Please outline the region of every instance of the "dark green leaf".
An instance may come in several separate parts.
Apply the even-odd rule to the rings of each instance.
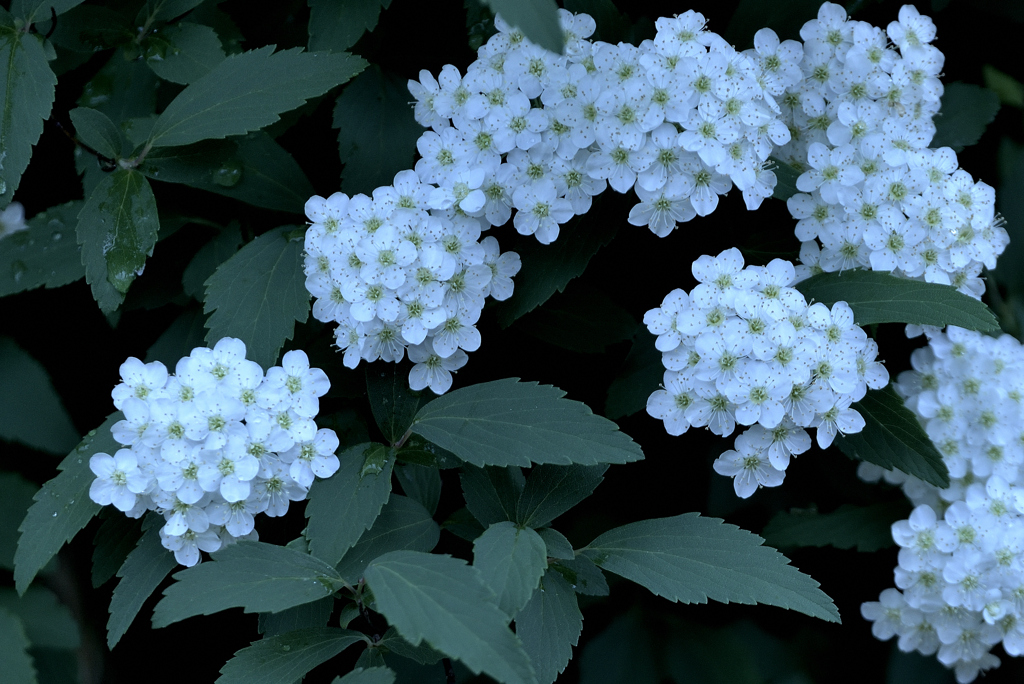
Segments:
[[[462,507],[453,512],[441,525],[442,528],[463,539],[472,542],[484,531],[484,528],[468,509],[468,507]]]
[[[32,586],[21,598],[13,589],[5,588],[0,589],[0,610],[7,610],[19,617],[23,624],[27,637],[34,648],[63,649],[77,649],[80,644],[79,627],[67,606],[61,603],[53,592],[43,587]]]
[[[152,345],[147,352],[145,362],[160,361],[168,367],[173,368],[179,359],[190,354],[194,348],[205,346],[205,334],[204,319],[200,308],[193,306],[184,310],[171,324]]]
[[[559,560],[552,564],[552,568],[560,572],[579,594],[598,596],[607,596],[610,592],[606,579],[601,569],[585,556],[580,555],[571,560]]]
[[[59,287],[85,277],[80,248],[74,237],[77,216],[83,205],[83,201],[74,201],[47,209],[28,221],[28,229],[5,237],[0,255],[0,297],[42,286],[49,288]]]
[[[338,52],[350,49],[366,31],[372,32],[376,27],[381,8],[387,8],[392,0],[307,0],[310,8],[308,48],[312,51],[323,50]]]
[[[588,288],[574,288],[564,293],[555,295],[541,307],[522,318],[517,325],[518,329],[555,346],[583,353],[603,353],[608,346],[631,338],[637,327],[636,321],[626,310],[617,304],[604,292]]]
[[[885,502],[862,507],[845,504],[829,514],[821,514],[814,510],[781,511],[775,515],[761,533],[767,544],[779,548],[814,546],[832,546],[842,549],[856,548],[860,552],[871,552],[894,545],[891,532],[891,525],[898,520],[907,518],[910,512],[910,506],[904,502]]]
[[[375,421],[389,444],[395,444],[402,438],[412,423],[423,397],[421,392],[410,390],[407,370],[397,364],[380,364],[366,367],[366,380],[368,397]]]
[[[904,404],[890,384],[881,390],[868,391],[864,398],[851,406],[862,415],[866,423],[865,428],[859,433],[837,436],[835,443],[847,456],[873,463],[887,469],[898,469],[941,488],[949,487],[949,472],[940,455],[914,415]]]
[[[176,582],[163,591],[164,596],[154,609],[153,627],[162,627],[195,615],[206,615],[233,607],[243,607],[246,612],[278,612],[296,605],[314,601],[331,595],[345,583],[333,568],[321,560],[292,549],[259,542],[241,541],[212,554],[214,562],[206,562],[174,574]]]
[[[4,674],[4,679],[11,684],[36,684],[36,673],[32,659],[28,652],[30,644],[21,621],[17,616],[5,609],[0,608],[0,669]]]
[[[495,467],[478,468],[473,466],[464,466],[460,478],[467,507],[476,519],[485,527],[497,522],[506,521],[517,521],[517,508],[519,499],[525,486],[525,480],[520,469],[514,466],[505,468]]]
[[[521,258],[522,268],[517,277],[513,296],[495,306],[498,321],[502,328],[507,328],[516,320],[545,302],[557,292],[563,292],[571,280],[582,274],[593,256],[615,236],[618,225],[615,221],[585,221],[577,217],[564,226],[557,241],[550,245],[542,245],[531,237],[520,242],[514,248]],[[599,208],[596,202],[592,214]]]
[[[792,166],[780,160],[774,159],[776,165],[770,169],[776,177],[777,182],[772,195],[775,199],[785,201],[794,195],[800,192],[796,186],[796,181],[800,174],[800,172]]]
[[[16,441],[48,453],[66,453],[76,445],[78,433],[64,407],[44,367],[21,348],[10,338],[0,336],[0,438],[9,441]]]
[[[163,29],[158,36],[151,36],[150,41],[159,40],[159,48],[147,55],[146,63],[160,78],[180,84],[189,84],[204,76],[226,58],[219,37],[211,27],[190,23],[181,23]]]
[[[336,677],[332,684],[394,684],[396,676],[394,672],[386,667],[374,667],[372,668],[357,668],[342,677]]]
[[[411,659],[421,664],[434,664],[440,661],[444,655],[424,644],[414,646],[400,636],[394,627],[389,627],[380,640],[379,645],[400,656]]]
[[[632,684],[657,684],[661,681],[657,671],[654,647],[655,637],[636,610],[615,619],[605,630],[588,641],[582,650],[579,661],[581,684],[615,684],[627,680]]]
[[[639,328],[619,373],[609,387],[605,407],[605,415],[611,419],[617,419],[631,415],[644,409],[648,398],[661,384],[665,370],[662,361],[662,355],[655,346],[655,337],[644,328]]]
[[[309,520],[305,534],[308,540],[312,554],[333,566],[337,564],[347,552],[374,523],[391,494],[391,474],[395,459],[388,458],[381,472],[361,475],[365,454],[373,445],[361,444],[346,450],[338,456],[341,463],[339,470],[330,478],[316,480],[310,488],[305,514]]]
[[[603,475],[608,466],[585,466],[577,465],[567,466],[539,465],[532,469],[518,503],[516,520],[521,524],[533,527],[543,527],[590,495],[603,480]]]
[[[298,680],[315,667],[337,655],[350,646],[360,641],[369,641],[361,632],[330,627],[317,627],[298,630],[256,641],[249,646],[236,652],[220,671],[222,675],[216,680],[217,684],[279,684]]]
[[[358,76],[339,96],[334,110],[333,127],[339,129],[339,155],[344,167],[342,174],[342,190],[352,195],[361,192],[369,194],[377,187],[391,184],[396,173],[412,166],[416,148],[415,144],[424,129],[415,121],[406,80],[384,71],[375,65]]]
[[[957,152],[978,142],[988,124],[993,121],[1000,107],[998,95],[991,90],[972,84],[957,82],[946,84],[942,95],[940,112],[935,117],[936,133],[930,145],[931,148],[950,147]]]
[[[986,87],[996,93],[1001,103],[1015,107],[1019,109],[1024,109],[1024,84],[1002,71],[987,63],[983,68],[983,75]]]
[[[810,301],[820,302],[830,307],[837,301],[846,301],[853,311],[856,322],[860,326],[890,322],[939,326],[954,325],[972,330],[986,332],[999,330],[998,322],[991,310],[983,303],[958,291],[951,286],[906,279],[881,272],[862,270],[849,270],[841,272],[822,273],[794,285]]]
[[[393,493],[374,524],[345,555],[337,567],[339,574],[351,584],[355,584],[363,575],[370,561],[387,552],[402,550],[429,552],[435,547],[439,539],[440,530],[427,511],[417,501]]]
[[[494,595],[484,582],[479,571],[460,559],[412,551],[395,551],[379,557],[370,564],[365,573],[366,583],[373,592],[378,610],[399,633],[414,646],[424,641],[441,652],[460,660],[475,673],[483,672],[504,683],[536,682],[532,668],[519,640],[507,626],[508,619],[494,602]]]
[[[118,169],[103,178],[92,191],[78,216],[77,233],[78,242],[82,247],[82,259],[93,295],[103,312],[110,313],[120,305],[130,285],[144,269],[147,256],[151,255],[157,240],[159,222],[155,198],[146,178],[135,169]]]
[[[754,33],[761,28],[771,28],[776,32],[781,40],[791,39],[800,41],[799,31],[805,22],[815,19],[821,3],[816,0],[793,0],[789,2],[764,2],[760,0],[741,0],[733,14],[724,34],[726,40],[740,50],[753,46]]]
[[[519,29],[529,40],[554,53],[561,54],[564,48],[564,36],[558,20],[557,6],[553,0],[483,0],[496,14],[500,14],[510,25]]]
[[[35,501],[19,527],[21,534],[16,552],[14,577],[18,591],[23,594],[40,569],[98,513],[101,507],[89,498],[89,489],[95,477],[89,467],[89,458],[96,453],[114,454],[121,447],[113,438],[110,432],[112,425],[124,417],[119,411],[105,419],[102,425],[88,433],[81,442],[58,466],[59,474],[45,484],[33,497]]]
[[[153,115],[156,107],[156,89],[158,79],[142,60],[136,60],[126,55],[122,48],[114,52],[105,66],[86,84],[78,101],[79,106],[97,109],[107,115],[111,120],[119,123],[129,120]]]
[[[23,19],[26,24],[50,20],[51,12],[60,15],[85,1],[83,0],[11,0],[11,13],[18,18]]]
[[[412,464],[403,464],[395,469],[395,473],[406,495],[420,503],[432,516],[436,511],[440,498],[442,483],[437,468]]]
[[[385,668],[385,663],[382,651],[375,645],[370,645],[360,655],[355,664],[355,668],[361,670],[381,668]]]
[[[246,343],[247,357],[266,368],[275,364],[284,342],[292,337],[295,322],[305,323],[309,312],[309,292],[305,289],[302,265],[303,241],[289,238],[292,227],[284,226],[259,236],[222,264],[206,282],[204,312],[211,314],[206,324],[209,331],[206,339],[211,345],[223,337],[236,337]]]
[[[997,209],[1006,220],[1005,228],[1011,241],[997,263],[997,268],[993,274],[997,282],[1004,285],[1015,300],[1019,301],[1024,293],[1024,268],[1019,268],[1019,264],[1024,263],[1024,150],[1007,143],[1001,151],[1002,181],[997,190]],[[1024,317],[1018,313],[1016,317],[1019,326]]]
[[[112,595],[109,608],[110,616],[107,623],[107,647],[112,649],[128,629],[145,602],[177,564],[172,552],[162,546],[159,531],[163,523],[160,518],[155,518],[117,572],[117,576],[121,578]]]
[[[333,611],[335,601],[334,597],[327,597],[319,600],[298,605],[276,613],[260,613],[258,620],[258,630],[266,637],[276,636],[302,629],[321,627],[326,625]]]
[[[505,521],[493,524],[473,543],[473,566],[479,569],[485,582],[497,595],[499,608],[511,618],[515,618],[520,609],[529,601],[547,567],[545,543],[533,529],[517,527],[513,522]]]
[[[215,272],[218,266],[236,253],[242,242],[242,238],[237,221],[233,222],[199,250],[185,269],[182,275],[182,284],[184,293],[201,301],[205,281]]]
[[[563,560],[574,560],[575,554],[571,544],[562,534],[551,528],[539,529],[538,533],[545,544],[547,556],[551,558]]]
[[[580,612],[573,587],[557,572],[549,571],[544,574],[540,587],[516,617],[516,633],[522,641],[524,649],[530,658],[541,684],[550,684],[565,668],[572,656],[572,647],[577,645],[582,629],[583,616]]]
[[[156,22],[165,22],[183,15],[204,2],[204,0],[146,0],[145,4],[139,13],[138,22],[149,24]]]
[[[759,603],[791,609],[832,622],[839,622],[839,615],[831,599],[820,590],[818,583],[789,564],[789,560],[773,548],[764,546],[760,537],[718,519],[701,517],[696,512],[672,517],[640,521],[616,528],[601,535],[580,552],[603,568],[640,584],[659,596],[685,603],[705,603],[709,597],[717,601],[748,604]]]
[[[119,158],[126,143],[123,133],[107,116],[98,110],[82,107],[72,109],[69,113],[78,140],[91,147],[97,152],[111,160]]]
[[[154,125],[149,140],[153,146],[187,145],[201,140],[242,134],[259,129],[278,120],[280,113],[299,107],[307,100],[320,95],[350,79],[365,67],[365,60],[348,54],[311,54],[294,48],[273,54],[273,45],[228,57],[206,74],[189,85],[166,107]]]
[[[643,454],[639,447],[611,421],[593,414],[585,404],[565,399],[563,391],[550,386],[509,378],[461,388],[436,399],[419,410],[412,428],[414,432],[474,465],[514,465],[527,466],[532,463],[572,464],[625,463],[643,459]]]
[[[142,534],[140,520],[130,518],[115,510],[106,517],[93,539],[92,570],[91,575],[93,587],[98,588],[114,577],[125,561],[130,552],[134,549]]]
[[[56,77],[47,62],[40,36],[23,32],[16,27],[12,16],[0,7],[0,115],[0,198],[0,207],[9,204],[31,157],[33,145],[38,141],[43,129],[43,121],[49,117],[55,94]]]
[[[32,504],[33,496],[39,489],[35,484],[26,480],[16,473],[0,472],[0,489],[4,494],[0,499],[0,568],[7,570],[14,570],[14,561],[18,540],[18,527],[25,516],[28,509]]]
[[[395,451],[399,462],[408,463],[443,469],[456,468],[464,465],[454,454],[428,441],[417,435],[413,434],[402,447]]]

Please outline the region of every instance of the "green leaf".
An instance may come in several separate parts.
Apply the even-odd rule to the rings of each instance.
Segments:
[[[983,66],[983,75],[986,87],[996,93],[1001,103],[1015,107],[1019,109],[1024,109],[1024,86],[1021,82],[989,64]]]
[[[6,236],[0,254],[0,297],[43,286],[50,288],[58,287],[75,281],[85,276],[79,245],[74,238],[74,230],[83,201],[75,201],[49,208],[28,220],[28,229]]]
[[[941,488],[949,487],[949,472],[940,455],[913,413],[905,405],[891,385],[880,390],[868,391],[864,398],[850,406],[862,415],[866,423],[865,428],[859,433],[837,436],[835,443],[842,452],[848,456],[873,463],[887,469],[898,469]]]
[[[991,310],[983,303],[958,291],[952,286],[905,279],[881,272],[862,270],[849,270],[841,272],[821,273],[794,285],[810,301],[820,302],[830,307],[837,301],[846,301],[853,311],[857,324],[862,326],[889,322],[939,326],[953,325],[982,332],[999,330],[998,322]]]
[[[513,296],[494,306],[498,321],[502,328],[507,328],[516,320],[545,302],[557,292],[563,292],[571,280],[582,274],[593,256],[614,238],[618,225],[615,221],[585,221],[578,217],[563,226],[557,241],[550,245],[542,245],[531,237],[516,244],[513,249],[521,256],[522,268],[517,277]],[[593,209],[600,208],[596,202]]]
[[[55,94],[56,77],[47,62],[41,37],[24,32],[16,27],[12,16],[0,7],[0,115],[0,207],[9,204],[31,157],[33,147],[39,139],[43,129],[43,121],[49,117]]]
[[[0,568],[7,570],[14,570],[14,561],[18,540],[18,526],[24,518],[28,509],[32,504],[33,496],[39,488],[16,473],[6,472],[0,472],[0,489],[4,494],[0,499]]]
[[[607,596],[610,592],[609,587],[602,571],[594,562],[585,556],[580,555],[570,560],[559,560],[550,566],[560,572],[563,576],[573,587],[577,593],[596,596]]]
[[[184,293],[201,301],[205,281],[215,272],[218,266],[236,253],[242,242],[242,236],[237,222],[231,223],[198,251],[182,274],[182,284]]]
[[[565,560],[574,560],[575,554],[571,544],[562,534],[551,528],[538,529],[538,533],[545,544],[546,550],[546,555],[551,558]]]
[[[587,466],[577,465],[567,466],[539,465],[532,469],[518,503],[516,519],[520,524],[532,527],[542,527],[569,510],[591,494],[602,481],[607,466]]]
[[[153,593],[170,572],[178,565],[172,552],[162,546],[159,531],[163,524],[163,520],[152,513],[147,521],[150,525],[126,559],[116,574],[120,579],[112,595],[109,608],[110,616],[107,623],[107,648],[112,649],[131,625],[144,603]]]
[[[800,174],[800,172],[792,166],[780,160],[772,158],[775,163],[771,170],[776,177],[777,181],[772,197],[779,200],[785,201],[794,195],[800,192],[796,185],[796,181]]]
[[[338,456],[341,463],[339,470],[330,478],[316,480],[310,488],[305,514],[309,520],[305,534],[309,542],[311,553],[331,565],[337,565],[347,552],[373,524],[391,495],[391,474],[395,459],[389,458],[380,472],[361,475],[365,453],[374,445],[361,444],[347,449]]]
[[[386,367],[367,366],[366,373],[367,392],[370,406],[377,424],[389,444],[395,444],[401,439],[412,424],[423,397],[421,392],[409,389],[408,374],[407,370],[397,364],[377,364]]]
[[[476,465],[512,465],[527,466],[532,463],[572,464],[625,463],[643,459],[643,454],[639,447],[612,422],[595,414],[584,404],[562,398],[565,393],[555,387],[509,378],[461,388],[436,399],[419,410],[412,427],[413,431],[467,462]]]
[[[355,668],[361,670],[381,668],[385,668],[385,663],[382,651],[377,645],[372,645],[364,649],[355,663]]]
[[[517,521],[517,509],[519,500],[525,486],[525,479],[520,469],[514,466],[505,468],[495,467],[480,468],[472,466],[464,466],[460,475],[460,479],[467,507],[473,515],[485,528],[491,524],[503,521]]]
[[[991,90],[972,84],[957,82],[946,84],[942,95],[940,113],[935,117],[936,133],[930,145],[931,148],[950,147],[957,153],[978,142],[989,123],[993,121],[1000,107],[998,95]]]
[[[292,337],[295,322],[305,323],[309,312],[309,294],[304,285],[302,241],[288,237],[293,227],[284,226],[261,235],[223,263],[206,282],[204,313],[211,314],[206,324],[208,329],[207,340],[211,345],[223,337],[236,337],[246,343],[247,356],[265,368],[273,366],[285,341]]]
[[[781,511],[775,515],[761,533],[767,544],[780,549],[795,547],[816,546],[831,546],[842,549],[854,548],[862,552],[871,552],[894,545],[891,532],[891,525],[898,520],[907,518],[911,508],[904,502],[885,502],[862,507],[846,504],[831,513],[822,514],[814,510],[803,510],[795,509],[789,512]]]
[[[389,7],[391,0],[307,0],[310,8],[308,48],[312,51],[323,50],[339,52],[350,49],[366,31],[372,32],[376,27],[381,9]]]
[[[108,511],[109,515],[103,521],[93,540],[92,568],[91,575],[93,588],[98,588],[114,577],[130,553],[134,549],[142,534],[141,521],[127,517],[119,511],[113,512]]]
[[[773,29],[781,40],[791,39],[800,40],[799,30],[805,22],[815,19],[821,3],[816,0],[793,0],[789,2],[772,3],[761,0],[742,0],[732,14],[730,21],[723,35],[730,44],[741,50],[752,46],[755,32],[764,27]]]
[[[472,514],[467,507],[463,507],[456,510],[442,523],[441,527],[464,540],[471,542],[475,540],[485,530],[479,522]]]
[[[423,132],[423,128],[415,121],[406,80],[372,65],[346,87],[338,98],[333,115],[333,127],[339,129],[338,139],[340,160],[344,164],[341,189],[351,195],[361,192],[369,194],[377,187],[391,184],[396,173],[411,168],[415,156],[416,142]]]
[[[461,661],[475,673],[483,672],[505,683],[536,682],[533,670],[519,640],[507,626],[508,619],[495,603],[494,595],[484,582],[479,571],[460,559],[411,551],[394,551],[375,559],[366,570],[365,579],[375,598],[377,609],[400,634],[414,646],[426,641],[430,646]]]
[[[450,452],[441,448],[417,435],[412,434],[402,447],[396,450],[397,459],[401,463],[407,463],[442,469],[458,468],[464,464]]]
[[[510,25],[519,29],[529,40],[554,53],[561,54],[564,48],[564,38],[557,15],[557,6],[553,0],[481,0],[497,14],[501,15]]]
[[[563,672],[572,656],[572,647],[577,645],[582,629],[583,617],[579,609],[574,589],[559,573],[550,570],[544,574],[539,590],[534,592],[530,600],[516,617],[516,632],[536,671],[538,681],[544,684],[554,682],[558,675]]]
[[[78,442],[78,434],[57,393],[44,367],[16,344],[11,338],[0,336],[0,438],[9,441],[16,441],[35,449],[55,454],[68,452]]]
[[[4,674],[5,682],[12,684],[36,684],[36,673],[32,659],[28,652],[30,644],[21,621],[18,617],[4,608],[0,608],[0,669]]]
[[[378,645],[399,656],[411,659],[420,664],[434,664],[440,661],[445,655],[424,644],[414,646],[400,636],[394,627],[389,627],[378,643]]]
[[[78,101],[79,106],[96,109],[107,115],[111,120],[119,123],[132,119],[151,116],[155,110],[158,79],[142,60],[136,60],[125,53],[124,49],[118,49],[112,55],[106,65],[86,84]]]
[[[222,675],[216,680],[217,684],[277,684],[299,680],[312,669],[337,655],[350,646],[360,641],[369,641],[365,635],[357,631],[328,627],[318,627],[298,630],[256,641],[249,646],[236,652],[220,671]]]
[[[605,407],[605,415],[611,419],[617,419],[631,415],[644,409],[648,398],[661,384],[665,370],[662,361],[662,355],[655,346],[655,337],[641,326],[637,331],[631,347],[618,374],[609,387]]]
[[[839,615],[831,599],[818,588],[818,583],[789,564],[789,560],[773,548],[764,546],[760,537],[715,518],[704,518],[693,512],[673,517],[640,521],[615,528],[601,535],[580,552],[601,567],[640,584],[659,596],[685,603],[705,603],[709,597],[717,601],[749,604],[760,603],[794,610],[832,622],[839,622]]]
[[[260,613],[258,620],[258,630],[266,637],[272,637],[303,629],[324,627],[329,620],[334,608],[335,600],[332,595],[319,600],[298,605],[276,613]]]
[[[139,13],[138,22],[147,24],[174,19],[188,12],[204,2],[204,0],[146,0],[145,4]]]
[[[511,618],[515,618],[520,609],[529,601],[547,567],[546,545],[534,529],[517,527],[513,522],[506,521],[493,524],[473,543],[473,566],[479,569],[485,582],[497,595],[499,608]]]
[[[52,12],[60,15],[81,4],[85,0],[11,0],[11,14],[24,20],[26,24],[47,21],[51,18]]]
[[[160,361],[169,368],[173,368],[179,359],[190,354],[194,348],[205,346],[205,334],[204,319],[201,310],[198,306],[190,306],[183,311],[160,336],[147,351],[145,362]]]
[[[390,499],[373,525],[345,555],[337,567],[339,574],[351,584],[357,583],[372,560],[387,552],[405,550],[428,552],[434,548],[439,540],[440,529],[427,512],[417,501],[393,493]]]
[[[77,649],[81,642],[78,625],[67,606],[61,603],[55,593],[43,587],[33,586],[21,597],[11,588],[0,588],[0,610],[6,610],[18,616],[24,626],[25,632],[33,648],[61,649],[70,650]]]
[[[616,303],[604,292],[588,288],[573,288],[562,294],[554,295],[546,304],[522,318],[517,325],[518,329],[532,336],[556,346],[573,351],[585,353],[603,353],[608,346],[631,338],[637,328],[637,323],[627,311]]]
[[[209,72],[186,87],[164,110],[154,125],[149,141],[151,146],[187,145],[201,140],[242,134],[262,128],[278,120],[280,113],[299,107],[307,100],[320,95],[350,79],[365,67],[366,61],[347,53],[335,54],[304,53],[298,48],[273,53],[274,46],[267,46],[228,57]]]
[[[419,503],[432,515],[436,513],[441,494],[442,482],[437,468],[413,464],[403,464],[395,469],[395,474],[405,494]]]
[[[114,454],[121,446],[112,437],[110,431],[112,425],[124,417],[119,411],[108,417],[101,426],[89,432],[80,443],[58,466],[59,474],[45,484],[33,497],[35,501],[19,527],[21,534],[15,556],[14,578],[18,591],[23,594],[40,569],[98,513],[101,507],[89,498],[89,489],[95,477],[89,467],[89,458],[96,453]]]
[[[163,627],[195,615],[207,615],[233,607],[242,607],[247,612],[275,612],[330,596],[345,583],[332,566],[317,558],[292,549],[259,542],[241,541],[212,554],[213,562],[206,562],[174,574],[176,582],[163,591],[164,596],[154,609],[153,627]]]
[[[604,631],[589,639],[582,650],[579,661],[580,681],[586,684],[614,684],[627,680],[632,684],[659,684],[661,680],[658,671],[654,645],[661,635],[656,638],[637,610],[633,610],[626,614],[618,616]]]
[[[77,233],[78,242],[82,247],[82,260],[93,295],[104,313],[110,313],[120,305],[131,283],[144,269],[147,256],[151,255],[157,240],[159,221],[155,198],[146,177],[134,169],[118,169],[104,177],[92,191],[78,216]]]
[[[217,33],[209,26],[183,22],[163,29],[159,35],[159,50],[147,55],[146,62],[156,75],[165,80],[184,85],[194,82],[208,73],[226,58]],[[156,36],[151,36],[149,40],[152,44]]]
[[[342,677],[336,677],[331,684],[394,684],[396,675],[393,671],[386,667],[374,667],[372,668],[357,668]]]
[[[91,147],[100,154],[112,160],[120,158],[124,147],[127,143],[121,130],[104,114],[97,110],[83,107],[79,107],[71,110],[69,114],[77,136],[81,142]]]

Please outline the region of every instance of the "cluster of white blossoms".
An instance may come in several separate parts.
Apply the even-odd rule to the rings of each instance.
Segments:
[[[304,351],[289,351],[281,363],[264,373],[260,365],[245,358],[245,343],[235,338],[223,338],[212,348],[197,348],[178,362],[172,376],[161,362],[145,363],[131,356],[120,368],[122,382],[112,390],[113,403],[126,417],[111,427],[113,438],[125,447],[113,454],[97,453],[89,461],[96,478],[90,488],[90,499],[101,505],[111,504],[134,519],[151,509],[163,515],[167,522],[160,531],[162,543],[182,565],[191,566],[199,562],[200,550],[211,552],[240,539],[255,539],[254,516],[261,512],[273,517],[286,514],[290,501],[303,501],[315,476],[329,477],[339,469],[338,438],[331,429],[318,429],[313,419],[319,411],[319,399],[331,386],[322,370],[310,367]]]
[[[734,450],[725,451],[713,465],[718,473],[733,477],[736,494],[746,499],[760,486],[777,486],[782,482],[791,457],[809,450],[812,441],[804,428],[816,428],[817,444],[826,449],[838,434],[857,433],[865,426],[863,417],[850,406],[870,389],[884,388],[889,379],[886,369],[876,361],[877,346],[854,321],[852,311],[845,302],[836,302],[831,309],[820,303],[808,305],[803,295],[792,287],[796,271],[792,263],[777,259],[765,266],[744,266],[742,255],[734,247],[715,257],[704,255],[692,264],[692,271],[699,284],[689,294],[679,288],[668,295],[660,307],[648,311],[643,319],[663,354],[664,388],[653,392],[646,405],[649,414],[664,421],[668,434],[681,435],[691,427],[705,427],[724,437],[732,434],[737,424],[751,427],[737,437]]]
[[[1008,334],[996,338],[950,326],[946,332],[929,332],[929,346],[915,351],[911,358],[913,370],[899,374],[896,387],[941,454],[950,474],[951,486],[941,490],[914,477],[862,463],[858,471],[863,479],[900,484],[915,507],[909,519],[894,523],[891,534],[900,548],[895,575],[896,588],[883,590],[879,601],[862,604],[862,615],[872,622],[874,636],[885,641],[896,634],[900,650],[937,656],[944,665],[954,669],[958,683],[972,682],[979,672],[998,666],[1000,661],[989,649],[1001,642],[1007,655],[1024,655],[1024,406],[1024,348]]]
[[[792,140],[773,154],[802,172],[795,183],[801,192],[788,199],[789,211],[797,219],[796,236],[802,242],[801,261],[815,271],[830,272],[858,268],[889,272],[902,277],[955,286],[964,293],[979,299],[985,287],[979,276],[983,267],[993,268],[1009,239],[996,214],[994,190],[958,167],[957,156],[950,148],[928,149],[936,130],[932,119],[939,111],[943,87],[939,79],[945,56],[930,43],[937,33],[932,21],[907,4],[885,31],[865,22],[849,20],[842,6],[825,2],[815,19],[803,25],[802,79],[779,99]]]

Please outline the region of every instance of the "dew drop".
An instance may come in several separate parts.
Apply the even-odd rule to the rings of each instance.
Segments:
[[[53,242],[57,242],[61,240],[63,236],[62,232],[56,231],[51,234],[51,239]]]
[[[215,184],[225,187],[232,187],[238,184],[242,177],[243,173],[243,169],[242,164],[237,160],[233,159],[227,161],[220,167],[214,171],[212,179]]]
[[[282,650],[286,652],[289,652],[291,649],[290,645],[286,645],[288,644],[282,646]]]
[[[16,260],[12,262],[11,269],[12,276],[16,284],[20,282],[27,270],[27,266],[21,260]]]
[[[56,513],[55,511],[52,515],[53,518],[56,518],[58,515],[57,511]]]

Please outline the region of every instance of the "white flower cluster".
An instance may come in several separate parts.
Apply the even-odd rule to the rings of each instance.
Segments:
[[[338,438],[331,429],[318,429],[313,419],[319,411],[319,398],[329,390],[329,379],[320,369],[310,368],[304,351],[290,351],[283,356],[282,366],[270,368],[265,375],[258,363],[245,359],[245,344],[236,338],[223,338],[212,348],[197,348],[177,363],[174,376],[159,362],[145,364],[132,356],[119,368],[122,380],[112,391],[113,401],[126,418],[111,427],[114,439],[126,447],[111,455],[97,452],[89,461],[96,478],[90,488],[90,498],[100,505],[111,504],[135,519],[149,509],[161,513],[167,521],[159,533],[163,544],[183,566],[197,564],[200,550],[212,552],[240,538],[255,539],[254,515],[262,512],[272,517],[286,514],[290,501],[303,501],[315,476],[329,477],[339,469]]]
[[[907,4],[885,31],[865,22],[849,20],[842,6],[825,2],[815,19],[803,25],[802,79],[779,99],[793,138],[774,154],[802,172],[795,183],[801,192],[788,199],[789,211],[797,219],[796,236],[802,242],[801,261],[813,271],[836,271],[859,268],[890,272],[902,277],[952,285],[978,299],[985,288],[979,276],[983,266],[992,268],[1009,241],[995,213],[994,190],[958,167],[957,156],[950,148],[928,149],[936,130],[932,118],[939,110],[943,87],[939,79],[945,56],[930,43],[936,36],[934,23]]]
[[[815,428],[818,445],[826,449],[838,433],[858,433],[866,423],[850,403],[861,399],[869,388],[883,388],[889,381],[888,372],[876,361],[877,345],[854,323],[852,311],[845,302],[836,302],[831,309],[820,303],[808,305],[803,295],[791,287],[796,277],[793,263],[776,259],[764,267],[744,265],[742,255],[734,247],[715,257],[701,256],[691,267],[699,284],[688,294],[679,288],[668,295],[660,307],[648,311],[643,319],[663,354],[664,389],[655,391],[648,400],[647,413],[662,420],[669,434],[680,435],[692,427],[706,427],[722,437],[732,435],[736,425],[753,426],[737,437],[734,450],[725,451],[713,465],[718,473],[733,477],[736,495],[749,498],[759,486],[777,486],[782,482],[791,457],[809,450],[812,441],[804,428]]]
[[[886,640],[897,634],[899,649],[937,655],[940,662],[954,669],[958,683],[972,682],[980,671],[999,666],[999,659],[989,650],[1001,641],[1005,652],[1016,657],[1024,653],[1024,409],[1024,348],[1008,334],[995,338],[950,326],[945,333],[931,333],[929,346],[915,351],[911,358],[914,370],[901,373],[896,386],[941,454],[950,474],[951,486],[941,490],[918,479],[864,463],[858,471],[863,479],[901,484],[915,506],[910,518],[893,524],[892,535],[900,548],[894,588],[883,590],[879,601],[862,604],[861,611],[878,639]]]

